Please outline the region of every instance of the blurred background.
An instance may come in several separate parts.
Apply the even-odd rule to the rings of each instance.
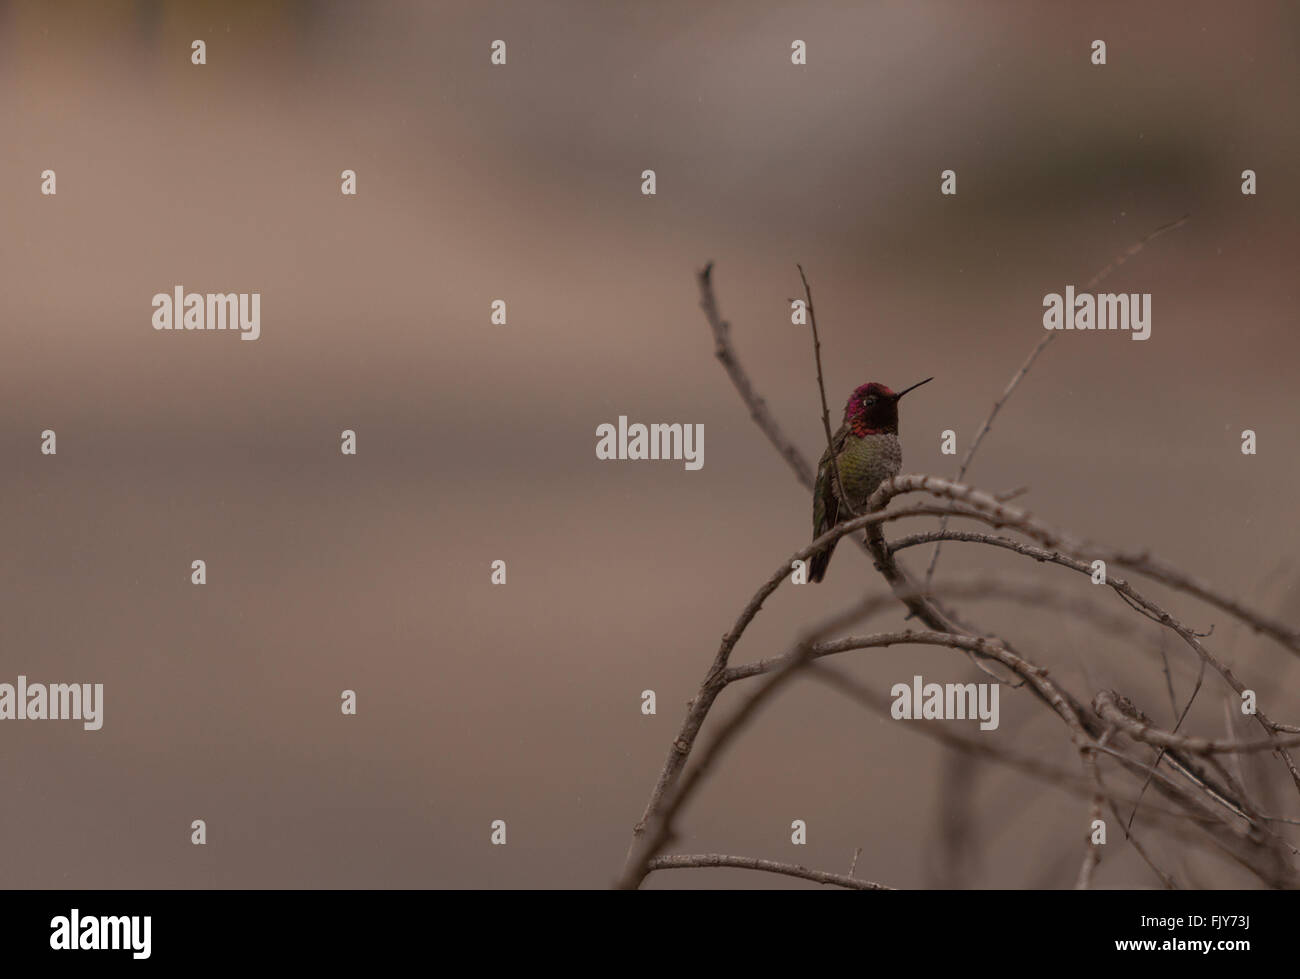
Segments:
[[[904,469],[951,477],[993,401],[1041,335],[1042,296],[1087,279],[1158,225],[1193,215],[1110,276],[1104,290],[1152,293],[1153,336],[1063,334],[1009,401],[968,477],[991,492],[1029,485],[1021,504],[1074,535],[1153,552],[1297,624],[1297,184],[1300,12],[1293,4],[1124,4],[514,3],[0,2],[0,460],[0,682],[104,682],[105,727],[93,734],[76,723],[0,723],[4,887],[607,887],[684,713],[724,633],[764,578],[811,535],[811,501],[754,425],[716,361],[692,276],[708,259],[739,355],[776,416],[812,460],[823,441],[809,334],[788,321],[801,261],[814,286],[834,425],[854,385],[937,379],[903,403]],[[1081,858],[1087,801],[1014,773],[975,763],[806,679],[763,712],[683,814],[677,852],[736,852],[845,873],[858,847],[858,875],[899,887],[1071,887]],[[1173,724],[1155,626],[1120,639],[1075,616],[1000,602],[953,602],[961,612],[1014,640],[1083,698],[1115,684],[1165,727]],[[736,663],[784,652],[802,627],[884,587],[858,548],[842,545],[822,586],[778,590],[736,650]],[[1300,721],[1294,657],[1226,618],[1153,585],[1145,590],[1203,631],[1277,721]],[[150,298],[180,283],[192,291],[262,292],[262,339],[154,332]],[[704,424],[705,467],[596,460],[595,429],[623,413],[633,421]],[[1029,579],[1137,619],[1074,573],[968,544],[948,544],[936,580]],[[969,661],[948,649],[896,647],[843,656],[839,663],[880,693],[918,673],[939,683],[971,678]],[[995,743],[1074,769],[1064,727],[1025,692],[1004,689]],[[1157,838],[1151,849],[1186,884],[1252,887],[1258,882],[1219,858]],[[816,887],[741,870],[673,870],[650,877],[647,887]],[[1157,880],[1114,833],[1098,885],[1146,888]],[[1211,675],[1184,731],[1224,737],[1224,685]],[[1267,758],[1259,796],[1284,816],[1300,811],[1280,763]],[[1197,663],[1169,641],[1172,684],[1185,701]],[[340,715],[341,690],[357,690],[359,715]],[[493,819],[507,820],[508,846],[489,845]],[[790,845],[791,820],[808,822],[808,846]],[[340,195],[341,170],[357,171],[358,196]],[[942,170],[957,171],[957,197],[939,195]],[[957,432],[958,457],[939,454],[942,430]],[[508,326],[488,322],[495,298],[508,301]],[[41,430],[57,431],[58,455],[40,455]],[[339,454],[343,428],[357,431],[358,455]],[[807,41],[808,66],[790,65],[792,40]],[[207,820],[208,845],[190,845],[193,819]],[[208,562],[207,586],[189,583],[194,558]],[[39,194],[44,169],[57,171],[57,197]],[[1258,171],[1258,196],[1240,194],[1245,168]],[[488,63],[493,40],[507,41],[507,66]],[[658,173],[657,197],[639,193],[645,168]],[[1244,428],[1258,432],[1258,455],[1240,453]],[[1108,64],[1090,64],[1092,40],[1106,40]],[[658,715],[640,714],[644,689],[657,691]],[[207,65],[190,64],[192,40],[206,40]],[[489,584],[496,559],[508,563],[508,585]],[[859,631],[900,628],[894,612]],[[930,550],[903,554],[915,574]]]

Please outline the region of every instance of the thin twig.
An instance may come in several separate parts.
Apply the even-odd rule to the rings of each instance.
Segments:
[[[649,861],[648,872],[667,869],[728,867],[775,873],[853,890],[875,891],[894,890],[888,886],[844,875],[812,870],[802,866],[751,857],[711,853],[707,854],[676,854],[654,857]]]
[[[858,516],[849,501],[842,483],[831,430],[820,353],[820,343],[810,285],[801,264],[796,264],[804,290],[813,342],[818,387],[822,412],[822,420],[827,446],[827,454],[833,475],[834,485],[839,495],[839,500],[851,516]]]
[[[1207,660],[1202,658],[1196,682],[1185,706],[1177,718],[1172,732],[1176,734],[1189,713],[1203,685]],[[1132,811],[1126,824],[1126,832],[1132,826],[1142,799],[1150,780],[1149,777],[1139,793],[1139,803]],[[1158,765],[1166,752],[1168,746],[1160,746],[1154,765]],[[1280,742],[1274,742],[1274,747],[1280,751]],[[1131,602],[1133,601],[1125,597],[1125,601]]]
[[[980,445],[989,431],[1001,408],[1047,346],[1059,335],[1057,331],[1048,331],[1035,345],[1030,354],[996,401],[979,432],[967,451],[953,482],[962,482]],[[1085,285],[1082,291],[1087,292],[1104,279],[1115,269],[1140,252],[1146,244],[1158,236],[1181,226],[1191,217],[1187,214],[1180,219],[1155,229],[1095,274]],[[925,576],[925,588],[930,588],[942,545],[939,541],[933,551]],[[947,529],[947,520],[940,523],[940,530]]]
[[[1167,691],[1169,695],[1170,705],[1174,715],[1178,715],[1177,699],[1174,688],[1173,681],[1166,649],[1166,644],[1165,635],[1161,633],[1159,648],[1162,664],[1162,670],[1166,681]]]
[[[724,368],[749,411],[751,417],[790,467],[801,484],[810,491],[814,484],[814,470],[796,446],[782,431],[772,416],[764,399],[757,394],[750,380],[740,364],[730,340],[730,324],[720,317],[710,275],[714,264],[710,262],[696,275],[701,297],[700,304],[715,339],[715,355]]]
[[[1126,831],[1126,839],[1146,864],[1159,879],[1164,887],[1169,890],[1178,889],[1178,885],[1173,877],[1156,864],[1144,846],[1131,831],[1131,826]],[[1121,821],[1122,817],[1117,804],[1117,800],[1112,796],[1107,795],[1107,804],[1117,823]],[[1100,769],[1098,768],[1098,780],[1101,781]]]

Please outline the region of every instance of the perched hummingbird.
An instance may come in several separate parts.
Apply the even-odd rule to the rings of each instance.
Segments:
[[[898,402],[903,395],[929,381],[933,376],[896,393],[880,383],[871,382],[856,388],[846,404],[843,423],[832,437],[832,445],[820,458],[814,490],[813,510],[814,540],[839,523],[866,514],[866,502],[883,481],[898,474],[901,469],[902,455],[898,434]],[[836,542],[811,557],[810,576],[812,581],[819,582],[823,579]],[[833,448],[839,477],[852,514],[843,506],[831,461]]]

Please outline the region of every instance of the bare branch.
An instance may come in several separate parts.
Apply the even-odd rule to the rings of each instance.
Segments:
[[[941,722],[922,720],[906,727],[953,750],[953,757],[965,756],[982,758],[1062,790],[1092,798],[1097,790],[1089,779],[1029,756],[1022,756],[990,743],[987,738],[977,738],[953,732],[949,726]],[[824,661],[808,666],[808,673],[874,712],[886,717],[890,716],[891,699],[863,684],[844,671]],[[1204,837],[1188,821],[1204,821],[1209,818],[1194,812],[1176,812],[1147,805],[1145,817],[1176,837],[1188,841],[1203,841]],[[1167,889],[1177,889],[1178,885],[1171,876],[1160,868],[1137,838],[1129,832],[1126,839]],[[1107,803],[1118,824],[1123,822],[1117,803],[1136,805],[1136,798],[1126,798],[1106,791]]]
[[[845,875],[813,870],[802,866],[777,862],[758,858],[711,853],[707,854],[677,854],[654,857],[648,862],[648,872],[659,870],[681,868],[705,868],[724,867],[755,870],[785,875],[853,890],[879,891],[894,889],[887,886]]]
[[[1091,840],[1095,825],[1102,820],[1102,812],[1106,799],[1095,752],[1090,745],[1085,744],[1078,746],[1085,771],[1095,787],[1091,800],[1090,813],[1090,824],[1085,835],[1085,853],[1076,882],[1076,889],[1085,890],[1090,888],[1093,875],[1101,860],[1102,854],[1100,845]],[[1109,738],[1110,732],[1106,731],[1097,742],[1103,746]]]
[[[979,519],[996,527],[1009,526],[1059,549],[1050,551],[1004,538],[966,533],[940,532],[943,539],[974,541],[1004,548],[1044,561],[1048,561],[1091,575],[1091,566],[1078,558],[1085,546],[1045,527],[1021,511],[1005,506],[986,494],[933,477],[903,476],[882,484],[876,495],[924,489],[941,497],[959,499],[966,510],[958,515]],[[1107,573],[1107,584],[1150,618],[1173,631],[1228,683],[1240,697],[1247,689],[1229,668],[1212,655],[1200,641],[1201,637],[1153,602],[1139,594],[1120,577]],[[1300,790],[1300,769],[1286,747],[1279,745],[1277,749],[1296,785]],[[1088,557],[1102,559],[1122,567],[1131,566],[1126,555],[1094,551]],[[1257,707],[1253,718],[1272,736],[1282,729]],[[1166,566],[1161,580],[1168,584],[1184,577]],[[1150,560],[1144,557],[1133,567],[1146,570]],[[941,539],[939,535],[918,535],[912,542],[928,539]]]
[[[741,366],[730,341],[730,324],[720,317],[712,285],[711,274],[713,264],[709,263],[697,275],[701,298],[700,304],[715,339],[715,355],[723,366],[749,411],[751,417],[791,468],[802,485],[811,492],[814,484],[814,469],[795,445],[782,431],[772,416],[764,400],[755,391],[746,373]]]
[[[799,643],[794,652],[721,726],[719,732],[700,754],[695,765],[678,780],[671,780],[664,786],[659,799],[652,798],[651,805],[633,841],[619,886],[626,889],[637,889],[648,871],[649,861],[675,836],[674,823],[675,817],[726,747],[764,703],[786,684],[809,658],[815,645],[816,636],[809,636]],[[728,681],[720,674],[711,674],[705,685],[715,684],[718,691]],[[681,755],[683,762],[690,747],[688,743]]]
[[[1156,728],[1147,721],[1139,718],[1123,708],[1128,700],[1114,691],[1100,691],[1094,699],[1093,705],[1097,714],[1136,740],[1164,748],[1172,748],[1192,754],[1241,753],[1272,750],[1280,745],[1291,747],[1300,746],[1300,737],[1268,739],[1250,742],[1226,741],[1179,735]]]
[[[1073,794],[1091,797],[1094,788],[1082,775],[1031,756],[1010,751],[983,737],[974,737],[954,732],[950,725],[940,721],[917,719],[905,728],[933,740],[957,753],[985,760]],[[869,688],[844,671],[827,662],[824,658],[809,665],[806,670],[808,676],[822,681],[861,705],[885,717],[890,717],[891,703],[889,698]],[[1167,824],[1173,820],[1187,820],[1188,813],[1148,807],[1144,818],[1158,818]],[[1116,802],[1135,803],[1137,798],[1114,797]]]
[[[856,649],[873,648],[907,642],[946,646],[959,649],[979,649],[985,654],[997,659],[1018,674],[1029,677],[1065,723],[1077,750],[1090,756],[1084,763],[1087,784],[1093,787],[1092,801],[1107,800],[1092,754],[1102,752],[1118,758],[1130,772],[1144,775],[1154,769],[1086,736],[1079,718],[1073,716],[1072,699],[1048,678],[1047,671],[1027,662],[1005,649],[1000,641],[966,636],[920,632],[902,632],[843,638],[815,643],[811,647],[755,664],[765,672],[778,671],[777,676],[785,675],[796,664]],[[1257,832],[1255,836],[1243,838],[1238,830],[1224,822],[1220,810],[1215,810],[1161,773],[1155,772],[1155,783],[1159,791],[1185,809],[1214,845],[1272,886],[1295,887],[1300,879],[1294,867],[1277,861],[1276,850],[1281,841],[1252,822]],[[1205,793],[1208,801],[1221,806],[1226,802],[1201,781],[1194,781],[1195,786]],[[1250,817],[1228,805],[1228,810],[1250,822]],[[737,667],[735,671],[753,675],[748,667]]]
[[[1047,547],[1054,548],[1075,556],[1104,561],[1147,576],[1223,609],[1258,631],[1272,636],[1293,652],[1300,654],[1300,632],[1222,595],[1210,586],[1143,552],[1137,553],[1106,549],[1075,540],[1038,522],[1026,512],[1002,503],[993,496],[965,485],[927,475],[909,474],[894,477],[881,484],[869,502],[873,510],[883,507],[895,496],[911,492],[926,492],[979,512],[981,519],[995,527],[1010,526],[1038,540]]]
[[[705,718],[726,681],[723,676],[735,646],[766,600],[791,573],[791,566],[795,560],[805,560],[831,542],[873,524],[918,515],[937,515],[950,512],[947,508],[930,505],[920,505],[882,513],[871,513],[837,525],[792,556],[774,571],[745,607],[730,631],[724,635],[713,662],[698,692],[688,705],[687,715],[672,745],[642,817],[634,827],[629,859],[638,847],[638,841],[661,806],[665,795],[684,767]]]

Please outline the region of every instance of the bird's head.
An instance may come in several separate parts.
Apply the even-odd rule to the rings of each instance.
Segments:
[[[898,429],[898,402],[903,395],[933,379],[932,376],[897,393],[881,383],[872,382],[859,386],[848,399],[845,410],[845,423],[850,425],[855,435],[861,436],[871,434],[896,434]]]

